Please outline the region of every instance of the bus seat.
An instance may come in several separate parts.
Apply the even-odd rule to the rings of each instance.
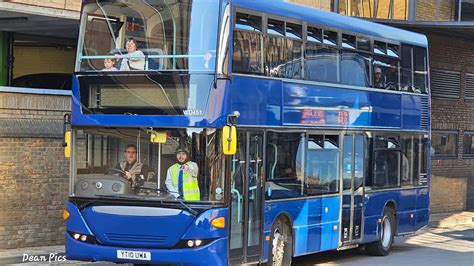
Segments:
[[[147,70],[161,70],[166,68],[165,63],[165,61],[163,57],[159,58],[148,58]],[[150,56],[155,56],[157,55],[162,56],[165,54],[163,50],[159,48],[151,48],[149,49],[143,49],[142,51],[147,57]]]

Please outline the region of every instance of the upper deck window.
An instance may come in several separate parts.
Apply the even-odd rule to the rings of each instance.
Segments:
[[[339,61],[340,59],[338,50],[332,47],[325,47],[325,46],[313,43],[307,43],[306,48],[304,62],[304,69],[305,67],[304,75],[305,80],[333,83],[337,83],[339,80]]]
[[[371,46],[370,39],[359,37],[357,37],[357,49],[367,51],[371,51]]]
[[[326,30],[324,30],[323,41],[324,44],[332,45],[337,46],[338,44],[338,36],[337,32]]]
[[[233,35],[233,45],[232,68],[235,73],[258,74],[263,74],[263,56],[262,45],[263,41],[262,26],[262,17],[238,12],[236,14],[235,29]]]
[[[247,30],[261,32],[262,30],[262,22],[261,17],[246,14],[242,13],[237,13],[236,16],[236,21],[235,28],[241,30]]]
[[[206,0],[185,0],[181,1],[167,0],[127,0],[125,1],[99,1],[84,5],[81,24],[76,71],[127,71],[186,70],[213,71],[215,63],[218,15],[219,3]]]
[[[400,51],[399,45],[393,44],[387,44],[387,55],[394,57],[399,57]]]
[[[401,47],[401,90],[404,91],[413,92],[413,71],[412,52],[413,48],[411,46],[403,45]]]
[[[307,27],[307,41],[321,43],[323,42],[322,31],[322,29],[311,27]]]
[[[283,36],[285,36],[285,22],[277,20],[272,19],[268,19],[267,30],[268,34],[278,35]]]
[[[374,53],[377,54],[386,55],[387,53],[386,48],[386,44],[385,42],[375,41],[374,42]]]
[[[302,26],[297,24],[289,23],[287,23],[286,26],[286,36],[289,37],[299,39],[303,38],[302,37]]]
[[[356,37],[352,35],[344,34],[342,34],[342,47],[345,48],[355,49],[356,47]]]
[[[415,92],[423,93],[426,94],[428,90],[428,83],[427,78],[428,70],[427,53],[426,48],[418,47],[414,47],[414,53],[413,51],[414,61],[413,59],[414,65],[414,88]]]

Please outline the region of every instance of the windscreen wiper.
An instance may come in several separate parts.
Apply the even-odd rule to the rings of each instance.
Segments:
[[[100,201],[100,199],[107,198],[107,199],[111,198],[118,199],[124,199],[124,197],[117,196],[111,195],[95,195],[93,196],[98,198],[92,198],[88,200],[87,200],[81,204],[79,204],[77,205],[79,209],[83,209],[88,206],[94,203],[96,203]]]
[[[177,197],[174,198],[184,207],[194,216],[196,217],[198,213],[198,212],[187,205],[181,198]],[[136,187],[139,189],[143,189],[160,192],[165,192],[173,196],[175,195],[172,193],[178,193],[176,192],[167,190],[167,189],[150,188],[146,187]]]

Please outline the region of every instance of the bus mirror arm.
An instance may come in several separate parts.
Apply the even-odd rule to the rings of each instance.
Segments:
[[[64,138],[64,137],[69,128],[70,131],[70,123],[71,125],[70,117],[70,113],[66,113],[63,118],[63,141],[62,145],[63,147],[67,147],[68,143],[66,142],[66,138]]]
[[[63,121],[63,141],[62,145],[64,148],[64,154],[65,158],[70,158],[71,152],[71,132],[70,123],[71,125],[70,118],[70,113],[66,113],[64,116]]]
[[[218,88],[217,84],[219,80],[223,80],[228,81],[231,83],[232,83],[232,79],[230,75],[224,74],[216,74],[213,82],[213,88],[216,89]]]
[[[227,125],[232,126],[236,124],[238,117],[240,117],[240,112],[238,111],[234,111],[233,113],[227,116]]]

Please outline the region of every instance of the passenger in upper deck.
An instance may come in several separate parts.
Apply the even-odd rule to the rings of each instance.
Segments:
[[[393,59],[390,63],[390,67],[385,71],[386,84],[385,85],[386,89],[393,90],[398,90],[398,62],[394,60]]]
[[[143,52],[137,49],[139,48],[137,43],[135,39],[133,38],[128,38],[125,47],[127,51],[127,56],[131,56],[133,58],[122,58],[120,65],[120,71],[139,70],[144,70],[145,66],[145,56]]]
[[[381,89],[385,88],[385,83],[382,74],[382,69],[379,67],[375,67],[374,70],[374,82],[373,80],[374,85],[373,87],[377,88],[381,88]]]
[[[105,59],[104,60],[104,69],[103,67],[102,71],[118,71],[118,69],[114,66],[116,62],[116,60],[112,58],[107,58]]]

